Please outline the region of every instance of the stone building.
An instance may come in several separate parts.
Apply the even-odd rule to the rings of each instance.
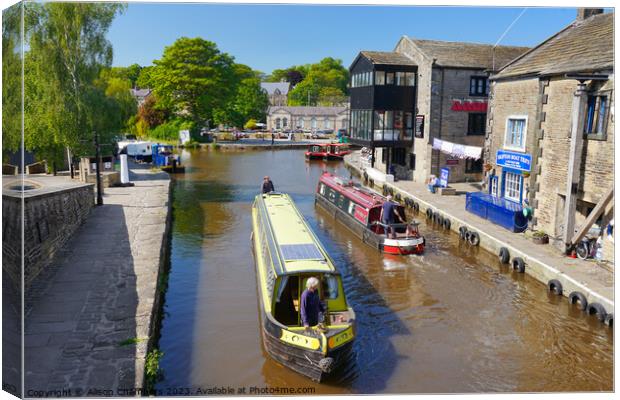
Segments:
[[[267,129],[271,131],[290,130],[302,130],[305,132],[310,132],[320,130],[330,130],[335,131],[348,128],[348,107],[329,107],[297,106],[270,106],[267,111]]]
[[[425,182],[431,174],[439,175],[441,167],[450,168],[450,181],[482,180],[481,150],[484,143],[488,89],[488,76],[490,71],[494,71],[525,52],[529,48],[507,46],[415,39],[403,36],[397,44],[393,52],[360,52],[361,57],[366,53],[382,59],[394,69],[416,66],[414,120],[410,121],[415,131],[412,144],[400,145],[393,148],[383,147],[375,151],[375,167],[387,171],[391,168],[398,179],[411,179],[418,182]],[[473,157],[465,158],[457,152],[451,155],[433,148],[433,139],[439,139],[462,148],[466,146],[478,149],[478,159]],[[371,76],[370,85],[391,85],[384,78]],[[373,112],[370,123],[374,130],[378,125]],[[355,102],[356,93],[352,83],[351,104]],[[351,75],[355,75],[356,59],[351,67]],[[373,143],[359,143],[374,148]],[[399,66],[393,63],[401,60]],[[400,85],[395,79],[393,85]],[[355,125],[355,119],[351,118],[352,124]],[[352,133],[357,127],[351,126]],[[377,69],[385,69],[380,64]]]
[[[486,174],[489,193],[496,197],[510,200],[518,204],[528,203],[533,209],[533,227],[554,237],[562,238],[561,245],[569,244],[576,228],[582,227],[587,217],[599,203],[603,212],[599,215],[592,215],[591,219],[603,230],[613,217],[613,200],[614,156],[614,128],[613,13],[603,13],[603,9],[580,9],[575,21],[528,52],[509,63],[491,78],[489,113],[484,158],[490,169]],[[613,252],[613,246],[603,246],[608,258]]]
[[[290,89],[290,82],[261,82],[261,88],[267,93],[269,100],[269,106],[286,106],[288,98],[288,93]]]
[[[133,88],[130,91],[133,97],[136,99],[138,106],[141,106],[152,92],[152,90],[147,88],[143,89],[139,89]]]

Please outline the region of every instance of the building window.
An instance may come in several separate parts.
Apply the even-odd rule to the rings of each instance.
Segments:
[[[325,117],[324,122],[324,128],[327,129],[331,129],[331,122],[329,118],[330,117]]]
[[[606,139],[607,118],[609,106],[608,95],[588,95],[587,106],[587,110],[584,131],[588,136],[590,138],[599,138]]]
[[[521,202],[521,193],[522,175],[517,173],[505,172],[504,175],[504,197],[509,200],[516,202]]]
[[[484,96],[488,95],[488,86],[487,77],[473,76],[470,79],[470,96]]]
[[[392,85],[394,82],[394,73],[392,72],[386,72],[386,84],[388,85]]]
[[[317,121],[316,117],[312,117],[311,120],[311,127],[312,129],[316,129],[317,127]]]
[[[303,118],[299,118],[298,123],[298,128],[303,129],[304,127],[304,120]]]
[[[385,83],[385,72],[383,71],[376,71],[375,74],[375,85],[384,85]]]
[[[403,72],[396,72],[395,75],[396,85],[399,86],[404,86],[405,84],[405,73]]]
[[[467,135],[484,135],[485,133],[486,117],[486,113],[469,113],[468,128]]]
[[[483,164],[482,159],[475,160],[471,159],[466,159],[465,168],[465,172],[468,173],[480,173],[482,172]]]
[[[527,117],[508,117],[507,120],[506,127],[505,140],[504,147],[509,149],[521,151],[525,151],[525,145],[527,122]]]
[[[406,86],[415,86],[415,73],[411,72],[406,72],[405,75]]]
[[[282,125],[283,127],[287,127],[288,121],[288,120],[285,116],[282,120]]]
[[[490,191],[492,196],[494,197],[498,197],[498,177],[496,176],[492,176],[491,179]]]
[[[404,166],[406,165],[406,161],[407,149],[403,148],[393,148],[392,153],[392,163]]]
[[[280,129],[281,125],[281,120],[280,118],[276,118],[276,122],[275,120],[276,125],[276,129]]]
[[[351,137],[367,141],[371,140],[370,134],[371,130],[370,122],[371,120],[371,110],[351,110]]]

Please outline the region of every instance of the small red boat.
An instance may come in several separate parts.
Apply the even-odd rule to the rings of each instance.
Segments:
[[[350,181],[346,181],[327,172],[320,177],[315,198],[315,203],[326,209],[338,220],[350,229],[366,243],[387,254],[406,255],[423,253],[425,245],[425,239],[419,232],[417,222],[390,224],[395,232],[395,237],[390,238],[385,235],[388,227],[380,222],[380,216],[382,205],[387,199],[380,195],[363,188]],[[396,211],[406,219],[403,205],[396,205]]]
[[[322,143],[318,144],[311,144],[305,154],[306,158],[311,159],[342,160],[345,155],[351,153],[351,151],[346,143]]]

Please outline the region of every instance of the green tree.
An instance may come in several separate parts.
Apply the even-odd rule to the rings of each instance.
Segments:
[[[165,48],[162,58],[154,61],[155,66],[150,74],[151,87],[158,96],[164,106],[172,110],[179,115],[185,116],[201,126],[208,120],[213,118],[214,110],[221,109],[227,102],[234,90],[234,61],[232,57],[219,51],[215,43],[199,38],[191,38],[183,37],[176,40],[174,44]]]
[[[346,101],[346,97],[342,91],[338,88],[334,87],[324,87],[319,90],[318,97],[318,104],[322,106],[333,106],[341,104]]]
[[[304,79],[289,92],[289,105],[295,106],[304,105],[316,105],[320,103],[329,102],[332,97],[345,96],[347,92],[347,85],[349,77],[348,70],[342,66],[341,60],[328,57],[323,59],[318,63],[310,65]]]
[[[21,93],[21,70],[22,66],[21,47],[21,8],[24,3],[20,3],[9,8],[3,11],[2,16],[2,141],[3,153],[14,152],[20,148],[22,134],[21,133],[21,114],[22,110]]]
[[[136,81],[136,86],[139,88],[151,88],[152,86],[151,75],[155,67],[151,66],[146,66],[148,67],[142,67],[139,73],[138,77]]]
[[[138,110],[138,119],[142,121],[147,124],[149,128],[154,128],[159,125],[163,123],[168,119],[169,115],[168,110],[160,106],[157,100],[157,96],[155,93],[151,93],[140,106]]]

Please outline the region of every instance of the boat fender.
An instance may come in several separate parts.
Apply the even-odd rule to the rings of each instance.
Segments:
[[[433,217],[433,213],[432,209],[428,208],[426,211],[426,214],[427,218],[431,218]]]
[[[447,218],[445,218],[443,224],[444,229],[449,230],[450,230],[451,225],[451,221]]]
[[[514,257],[516,258],[513,258],[512,263],[513,270],[515,270],[520,273],[524,273],[525,271],[525,264],[522,258],[518,257]]]
[[[387,192],[391,195],[393,196],[394,195],[394,191],[393,188],[389,187],[388,186]]]
[[[412,200],[409,198],[405,198],[405,203],[407,207],[411,208],[413,205]]]
[[[363,174],[364,181],[368,181],[368,174],[365,170]]]
[[[426,245],[426,241],[424,236],[422,236],[422,243],[424,247]]]
[[[459,229],[459,235],[461,240],[462,240],[466,239],[466,235],[468,230],[467,229],[465,226],[460,226]]]
[[[469,240],[468,238],[469,243],[473,246],[478,246],[480,241],[480,237],[479,237],[478,233],[472,231],[471,233],[470,231]]]
[[[394,197],[397,203],[398,202],[400,203],[402,199],[401,200],[401,196],[400,193],[397,193]]]
[[[435,215],[437,215],[436,222],[438,225],[442,226],[444,221],[444,220],[443,216],[442,216],[438,214]]]
[[[326,373],[330,373],[332,371],[333,367],[334,359],[331,357],[325,357],[327,358],[323,358],[319,361],[318,365],[321,370]]]
[[[418,203],[414,201],[413,202],[413,208],[416,213],[419,212],[419,203]]]
[[[387,185],[385,184],[383,184],[382,189],[382,193],[384,196],[387,195]]]
[[[604,322],[605,318],[607,314],[605,309],[601,304],[597,303],[592,303],[588,305],[587,309],[587,313],[590,315],[596,315],[597,317],[600,322]]]
[[[466,230],[464,236],[465,241],[468,242],[469,242],[471,233],[469,230]]]
[[[549,290],[555,294],[558,295],[562,295],[563,291],[563,290],[561,282],[555,279],[552,279],[548,281],[547,285]]]
[[[374,181],[373,179],[369,179],[369,185],[372,189],[374,186]]]
[[[613,313],[608,313],[605,318],[604,323],[606,325],[609,327],[613,327]]]
[[[510,254],[507,248],[505,247],[501,247],[499,253],[499,259],[500,263],[504,264],[508,264],[510,259]]]
[[[583,311],[587,308],[588,304],[588,302],[586,298],[582,293],[577,291],[574,291],[569,294],[568,299],[570,304],[577,304],[579,309],[579,310]]]

